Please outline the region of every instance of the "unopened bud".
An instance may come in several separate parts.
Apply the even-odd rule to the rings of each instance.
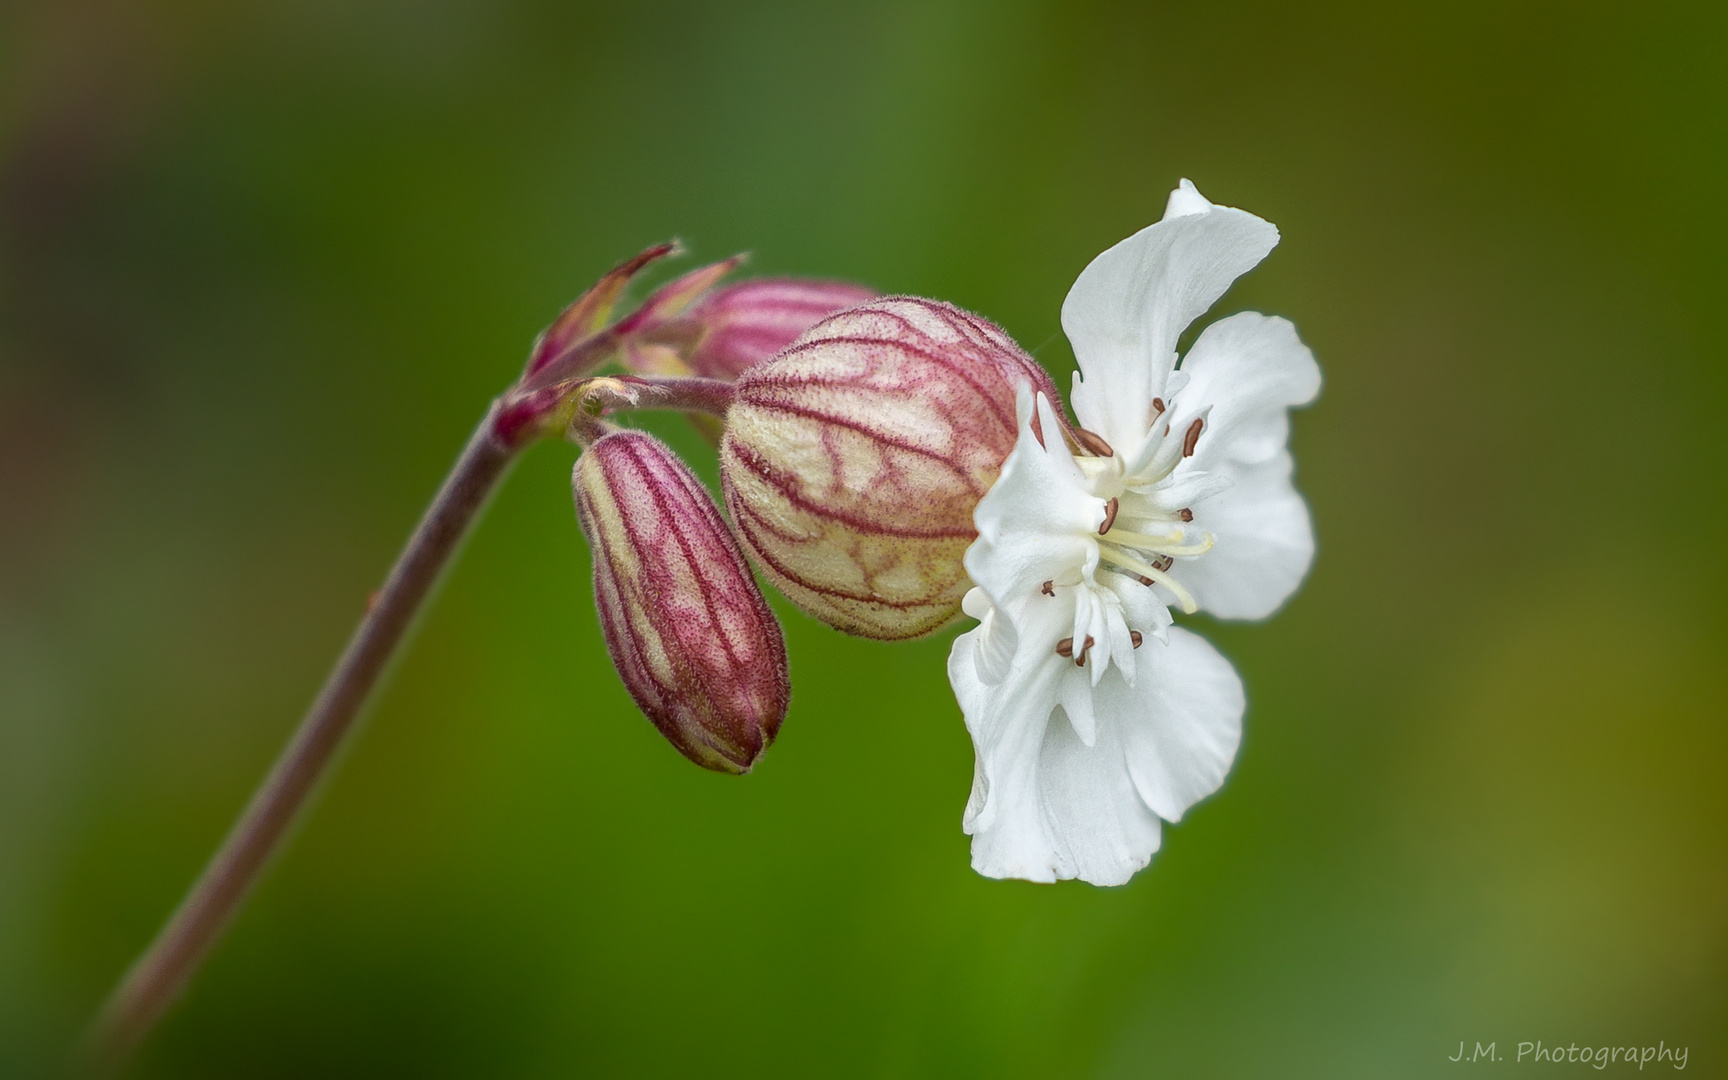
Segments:
[[[491,420],[494,436],[506,446],[519,446],[557,432],[569,421],[572,393],[579,379],[612,357],[631,336],[617,325],[609,325],[613,310],[631,281],[649,265],[679,251],[676,242],[657,245],[619,264],[570,304],[534,343],[521,379],[500,398]],[[717,275],[689,290],[689,300],[717,279]],[[645,316],[633,315],[626,320],[633,327],[649,320]],[[675,293],[666,307],[675,307],[684,294]]]
[[[877,297],[875,291],[862,286],[838,281],[767,278],[746,281],[710,292],[686,316],[700,326],[701,335],[687,362],[694,374],[731,380],[754,365],[770,358],[823,318]]]
[[[775,584],[805,611],[846,632],[883,639],[909,638],[934,630],[954,616],[969,585],[961,557],[975,537],[973,510],[995,480],[1017,437],[1016,391],[1023,382],[1059,401],[1048,375],[996,325],[943,302],[894,296],[862,304],[818,324],[783,351],[738,377],[720,458],[726,499],[740,538]]]
[[[711,497],[690,470],[659,440],[641,431],[627,430],[607,434],[590,445],[575,465],[573,485],[578,517],[592,552],[594,590],[608,649],[623,682],[642,711],[680,752],[699,765],[728,773],[747,773],[774,739],[788,707],[790,688],[783,635]]]

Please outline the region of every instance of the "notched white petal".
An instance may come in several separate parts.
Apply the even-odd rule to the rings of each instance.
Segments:
[[[1092,686],[1082,673],[1077,669],[1063,675],[1060,685],[1060,708],[1079,739],[1088,747],[1094,746],[1096,739],[1096,719],[1093,704]]]
[[[975,630],[976,647],[974,653],[977,673],[981,682],[990,686],[1003,680],[1010,672],[1013,658],[1018,646],[1018,635],[1011,622],[1001,616],[980,588],[973,587],[963,598],[962,611],[981,622]]]
[[[1213,408],[1209,430],[1197,449],[1196,464],[1206,468],[1225,461],[1250,464],[1268,460],[1286,447],[1289,435],[1288,410],[1310,403],[1318,395],[1322,376],[1311,352],[1300,340],[1293,324],[1284,319],[1245,311],[1207,326],[1183,361],[1182,368],[1191,378],[1186,400]]]
[[[1073,392],[1072,405],[1083,426],[1100,434],[1114,446],[1136,447],[1149,428],[1148,413],[1153,398],[1161,394],[1175,365],[1175,345],[1182,330],[1220,298],[1234,280],[1258,263],[1277,244],[1278,232],[1270,223],[1237,209],[1208,205],[1206,212],[1178,214],[1151,225],[1100,254],[1080,274],[1063,304],[1061,323],[1075,350],[1081,373]],[[1190,208],[1206,201],[1179,188],[1173,200],[1178,209]]]
[[[1213,536],[1213,546],[1205,555],[1182,565],[1181,579],[1203,611],[1228,619],[1259,619],[1271,615],[1297,590],[1313,561],[1315,544],[1311,519],[1306,504],[1291,482],[1292,460],[1286,451],[1269,460],[1250,466],[1228,467],[1234,485],[1198,506],[1195,523]]]
[[[990,686],[977,677],[978,630],[957,636],[948,661],[948,674],[978,755],[973,795],[962,823],[968,834],[991,830],[1005,813],[1012,817],[1037,800],[1036,766],[1037,750],[1058,698],[1058,682],[1063,671],[1053,654],[1048,663],[1016,664],[1007,679]]]
[[[1039,765],[1045,830],[1051,841],[1047,869],[1058,877],[1074,877],[1102,887],[1123,884],[1148,863],[1160,844],[1160,822],[1139,795],[1125,762],[1124,716],[1104,711],[1105,698],[1093,693],[1097,730],[1092,745],[1082,742],[1070,725],[1051,725],[1040,749]],[[1105,685],[1121,687],[1122,681],[1112,674]]]
[[[1117,715],[1132,719],[1124,725],[1127,763],[1136,787],[1148,806],[1165,820],[1178,821],[1187,808],[1220,787],[1239,747],[1245,699],[1241,682],[1230,662],[1200,636],[1174,626],[1169,632],[1169,644],[1142,649],[1147,670],[1134,688],[1109,686],[1096,705],[1104,724]]]

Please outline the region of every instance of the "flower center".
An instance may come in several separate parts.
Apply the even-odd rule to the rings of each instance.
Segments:
[[[1198,608],[1193,596],[1171,574],[1175,558],[1201,556],[1214,545],[1213,535],[1202,532],[1196,540],[1183,526],[1193,520],[1193,511],[1187,506],[1172,508],[1159,496],[1181,463],[1192,456],[1205,427],[1204,413],[1179,426],[1168,421],[1171,411],[1161,399],[1154,399],[1151,432],[1131,461],[1117,455],[1102,438],[1082,430],[1078,439],[1084,455],[1075,458],[1095,495],[1107,499],[1104,520],[1099,529],[1099,560],[1147,585],[1161,584],[1176,597],[1184,612],[1192,615]]]

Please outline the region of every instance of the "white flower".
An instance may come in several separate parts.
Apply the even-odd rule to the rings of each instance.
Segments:
[[[1021,387],[1018,442],[974,515],[979,535],[964,559],[975,586],[963,606],[980,624],[956,639],[947,668],[976,749],[975,781],[964,819],[974,868],[985,875],[1047,881],[1076,877],[1102,886],[1126,882],[1158,850],[1161,824],[1220,787],[1240,741],[1243,687],[1231,664],[1204,639],[1172,624],[1168,604],[1232,619],[1267,617],[1297,588],[1313,557],[1313,535],[1306,506],[1291,483],[1288,408],[1311,401],[1321,385],[1318,366],[1287,320],[1241,313],[1208,326],[1177,368],[1177,336],[1278,243],[1274,226],[1241,210],[1212,205],[1184,179],[1158,222],[1102,253],[1081,273],[1062,307],[1062,322],[1079,362],[1071,401],[1080,425],[1071,450],[1050,400]]]

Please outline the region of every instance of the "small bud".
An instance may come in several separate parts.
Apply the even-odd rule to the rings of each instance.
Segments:
[[[494,436],[506,446],[518,447],[558,432],[568,421],[575,381],[616,354],[624,340],[616,325],[609,325],[612,313],[631,281],[655,261],[680,253],[677,243],[658,244],[619,264],[570,304],[535,341],[521,379],[498,400],[491,421]],[[634,325],[645,320],[634,315],[628,317]]]
[[[772,359],[741,374],[727,419],[720,462],[727,503],[740,538],[772,581],[805,611],[846,632],[883,639],[909,638],[934,630],[954,616],[969,585],[961,559],[974,538],[973,510],[995,480],[1017,437],[1016,392],[1025,381],[1057,402],[1048,374],[997,326],[945,303],[909,297],[890,297],[863,304],[822,321]]]
[[[604,329],[616,304],[631,281],[647,267],[660,259],[681,253],[675,241],[653,246],[617,265],[567,307],[533,344],[524,374],[525,378],[533,376]]]
[[[746,281],[716,290],[701,300],[688,315],[701,326],[701,336],[687,361],[694,374],[733,380],[748,368],[770,358],[823,318],[877,297],[873,290],[847,282],[769,278]]]
[[[662,442],[641,431],[625,430],[606,435],[590,445],[574,467],[573,486],[579,521],[592,549],[594,590],[608,649],[624,684],[642,711],[680,752],[700,766],[729,773],[747,773],[772,742],[787,711],[790,690],[782,633],[711,497],[688,468]]]

